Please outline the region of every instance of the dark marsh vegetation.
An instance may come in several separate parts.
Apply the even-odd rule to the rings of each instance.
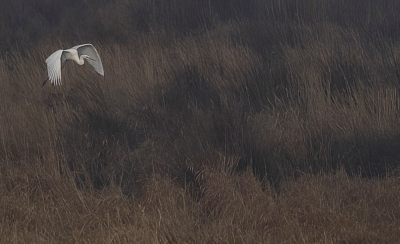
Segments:
[[[127,0],[48,1],[4,0],[0,5],[0,178],[0,243],[396,243],[400,236],[400,180],[398,172],[400,159],[400,3],[393,0],[374,1],[308,0],[193,1]],[[69,63],[62,71],[62,86],[41,86],[46,76],[45,59],[55,50],[68,48],[81,43],[93,43],[101,55],[106,75],[102,78],[90,67]]]

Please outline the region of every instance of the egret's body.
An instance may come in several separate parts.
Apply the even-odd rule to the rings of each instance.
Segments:
[[[66,50],[58,50],[49,56],[46,60],[48,71],[48,78],[43,84],[43,85],[49,80],[54,85],[61,85],[61,70],[64,65],[66,61],[71,61],[69,60],[75,61],[78,65],[83,65],[85,60],[89,62],[100,75],[104,76],[104,72],[101,60],[99,55],[97,51],[92,44],[81,44],[83,45],[78,45]]]

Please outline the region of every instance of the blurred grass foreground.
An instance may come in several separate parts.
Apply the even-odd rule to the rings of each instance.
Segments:
[[[308,0],[238,0],[192,1],[128,0],[46,1],[4,0],[0,5],[0,167],[0,243],[397,243],[400,237],[400,182],[399,173],[400,151],[400,2],[393,0],[372,1]],[[63,70],[61,86],[41,86],[47,75],[45,60],[53,51],[91,42],[101,54],[106,76],[101,77],[92,69],[68,63]]]

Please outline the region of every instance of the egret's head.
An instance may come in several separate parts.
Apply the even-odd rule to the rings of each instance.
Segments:
[[[89,56],[87,55],[82,55],[84,59],[89,59],[95,61],[97,60],[95,60]]]

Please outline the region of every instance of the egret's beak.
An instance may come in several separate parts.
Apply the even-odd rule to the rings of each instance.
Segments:
[[[88,57],[88,59],[90,59],[94,61],[97,61],[95,59]]]

